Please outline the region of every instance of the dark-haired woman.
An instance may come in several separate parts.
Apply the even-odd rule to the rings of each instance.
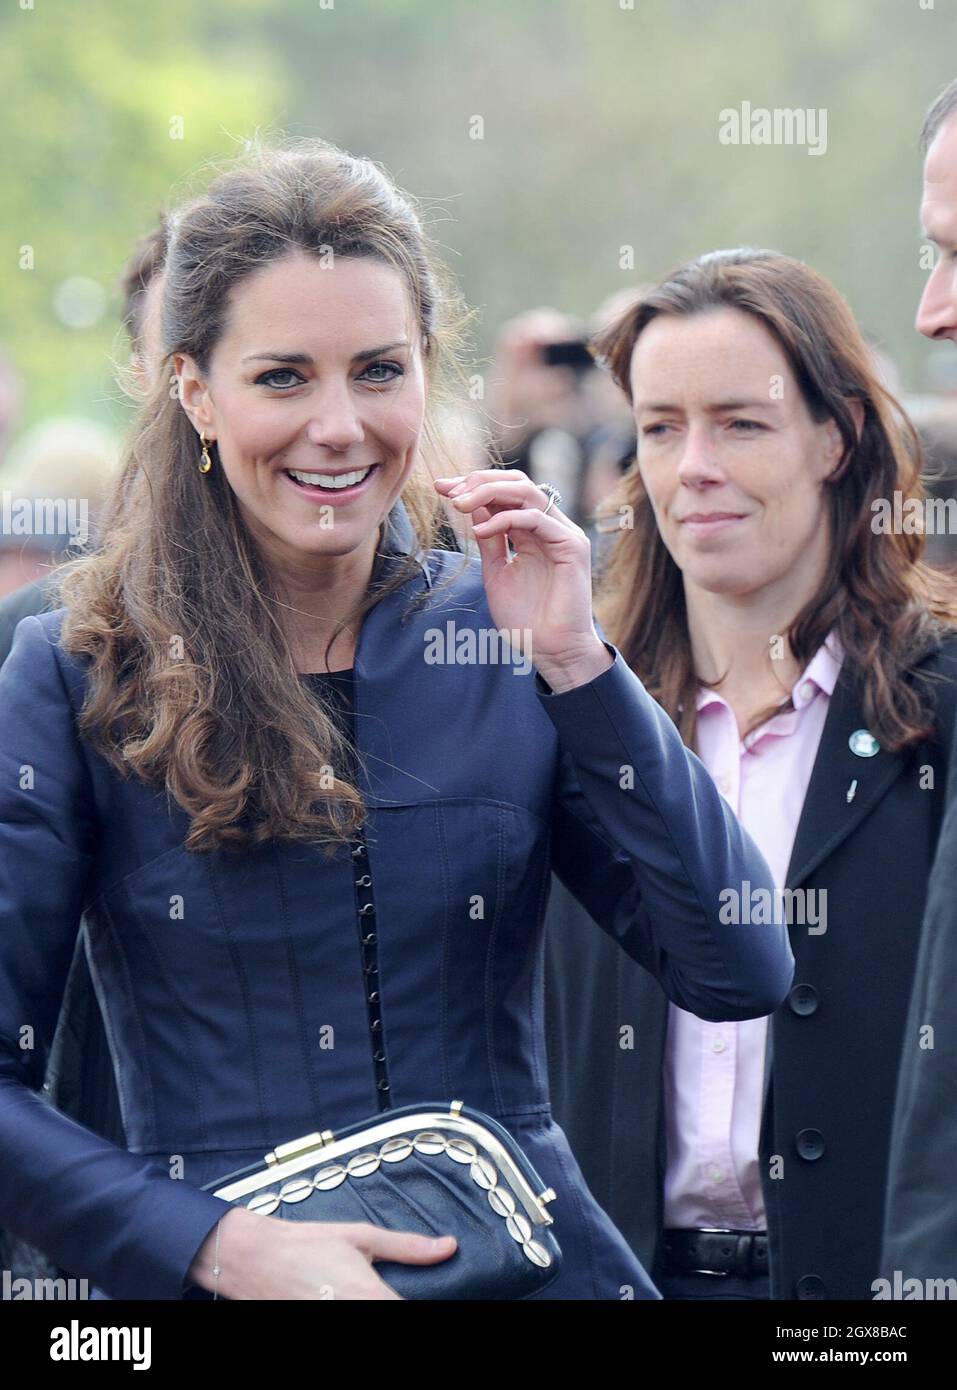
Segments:
[[[880,383],[852,315],[835,288],[805,265],[777,253],[744,250],[712,253],[679,269],[617,320],[597,346],[633,406],[639,442],[637,461],[603,512],[618,535],[602,578],[596,611],[607,633],[701,758],[772,868],[796,959],[795,985],[771,1019],[716,1023],[692,1017],[633,962],[607,953],[580,911],[557,914],[549,929],[548,1012],[554,1105],[591,1187],[670,1298],[763,1298],[774,1297],[870,1299],[877,1276],[891,1112],[927,879],[944,805],[957,658],[953,586],[922,564],[923,537],[886,524],[889,513],[920,506],[920,452],[913,429]],[[746,887],[728,900],[728,913],[745,922],[769,911],[763,896]]]
[[[784,928],[730,926],[720,918],[722,888],[745,877],[770,885],[769,870],[669,721],[592,622],[588,539],[525,474],[481,470],[433,484],[422,470],[448,354],[448,302],[414,209],[377,167],[316,141],[285,149],[255,149],[173,217],[162,303],[163,367],[145,404],[97,551],[66,575],[62,609],[21,623],[0,677],[0,1221],[110,1297],[179,1298],[196,1290],[233,1299],[396,1298],[374,1261],[432,1264],[455,1257],[455,1242],[417,1211],[417,1230],[387,1230],[369,1222],[290,1222],[230,1206],[200,1188],[291,1140],[409,1104],[457,1099],[502,1121],[555,1194],[554,1226],[565,1260],[547,1298],[656,1297],[645,1271],[589,1193],[549,1109],[541,1025],[542,921],[551,862],[606,930],[657,975],[674,1001],[709,1018],[749,1018],[774,1008],[789,987],[793,966]],[[85,911],[91,970],[111,1044],[129,1153],[71,1122],[36,1096],[81,914]],[[440,493],[473,528],[482,561],[434,548]],[[621,762],[638,770],[634,789],[623,790]]]

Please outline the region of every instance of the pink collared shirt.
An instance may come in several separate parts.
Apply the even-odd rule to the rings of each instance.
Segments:
[[[767,1229],[758,1154],[768,1018],[722,1023],[706,1022],[672,1004],[669,1008],[664,1077],[667,1160],[664,1190],[664,1226],[679,1228]],[[742,741],[733,710],[719,694],[702,688],[698,694],[697,751],[723,796],[763,853],[778,887],[784,887],[797,827],[843,653],[835,632],[830,634],[792,689],[794,710],[774,717]]]

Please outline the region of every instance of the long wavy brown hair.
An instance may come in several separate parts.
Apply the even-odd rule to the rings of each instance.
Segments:
[[[401,496],[419,544],[425,551],[435,546],[445,514],[423,459],[443,456],[436,413],[456,401],[464,372],[460,357],[467,314],[425,231],[417,206],[377,165],[318,140],[251,143],[239,158],[215,166],[208,188],[172,213],[161,310],[163,352],[137,416],[117,483],[102,519],[100,547],[56,571],[65,615],[62,642],[67,651],[88,656],[88,694],[78,723],[82,734],[119,772],[162,787],[191,817],[185,847],[199,852],[248,846],[279,838],[324,845],[327,855],[352,836],[366,815],[360,790],[331,769],[347,767],[348,750],[330,713],[300,680],[280,616],[284,600],[243,520],[237,500],[220,467],[201,475],[196,433],[171,385],[172,354],[190,354],[204,374],[223,330],[231,291],[253,272],[290,254],[377,257],[402,273],[424,342],[427,403],[420,453]],[[411,554],[388,575],[378,561],[363,602],[331,635],[358,624],[371,607],[419,571]]]
[[[921,442],[902,407],[880,382],[871,353],[846,302],[831,283],[803,263],[774,251],[742,249],[709,253],[680,267],[635,303],[595,339],[594,350],[631,401],[630,369],[635,345],[648,324],[661,315],[684,317],[734,307],[761,322],[784,350],[814,421],[835,420],[845,448],[839,465],[826,483],[832,538],[830,563],[817,592],[796,616],[786,635],[793,656],[803,670],[833,628],[843,644],[850,672],[858,679],[867,725],[882,745],[894,752],[935,734],[932,682],[915,677],[916,664],[957,620],[955,584],[922,561],[924,534],[874,534],[874,500],[923,499]],[[675,722],[690,747],[696,733],[696,692],[704,683],[694,668],[681,572],[661,538],[636,459],[595,513],[600,533],[621,531],[603,561],[596,593],[596,614],[608,637]],[[789,701],[756,714],[749,727],[756,728],[778,709],[791,707]],[[850,407],[855,400],[863,406],[863,425],[859,436]]]

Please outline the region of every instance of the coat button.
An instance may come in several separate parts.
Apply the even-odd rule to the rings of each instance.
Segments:
[[[368,995],[368,1002],[371,1004],[377,1004],[379,1001],[379,991],[374,991]]]
[[[352,857],[358,859],[364,857],[366,853],[366,847],[362,844],[358,844],[352,851]]]
[[[806,1160],[811,1161],[819,1159],[825,1151],[825,1145],[822,1133],[814,1128],[805,1128],[798,1132],[795,1138],[795,1143],[798,1154]]]
[[[370,945],[375,943],[377,938],[375,932],[371,932],[361,937],[361,941],[363,945]]]
[[[376,1018],[370,1022],[370,1030],[373,1032],[380,1032],[382,1025],[380,1019]]]
[[[385,1092],[390,1090],[390,1083],[386,1080],[382,1079],[377,1082],[377,1087],[380,1091]]]
[[[794,986],[790,992],[788,998],[789,1005],[794,1014],[801,1016],[810,1016],[816,1012],[819,1002],[817,992],[811,985],[802,983]]]
[[[359,910],[359,915],[365,916],[374,914],[375,910],[374,904],[368,903],[362,906]]]
[[[818,1276],[806,1275],[799,1279],[795,1286],[795,1292],[798,1299],[808,1300],[825,1298],[826,1290],[824,1283]]]
[[[356,886],[365,887],[371,886],[372,882],[371,875],[366,874],[355,880]]]
[[[376,1062],[384,1062],[386,1059],[386,1055],[383,1050],[379,1049],[374,1052],[373,1057]]]

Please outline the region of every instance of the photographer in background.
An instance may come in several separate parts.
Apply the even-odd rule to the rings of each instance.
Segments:
[[[553,308],[538,308],[515,317],[503,326],[498,337],[489,401],[490,426],[495,444],[495,459],[505,467],[520,468],[535,481],[550,480],[560,488],[565,513],[597,539],[591,518],[599,502],[614,488],[635,453],[634,425],[606,374],[600,372],[588,345],[588,332],[581,322]],[[590,329],[597,332],[638,293],[630,289],[611,296],[597,311]]]

